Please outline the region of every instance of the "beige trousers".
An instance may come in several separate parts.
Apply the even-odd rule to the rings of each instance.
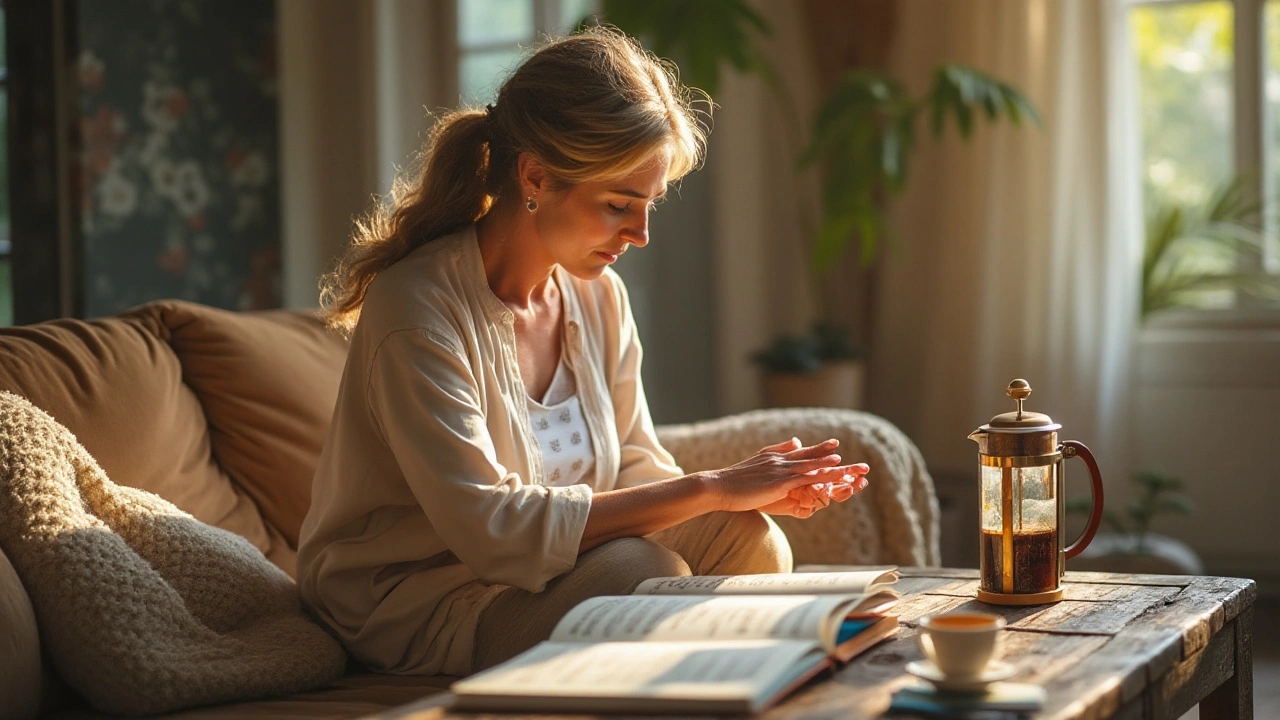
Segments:
[[[791,572],[792,552],[783,531],[767,516],[756,511],[710,513],[643,538],[625,538],[612,541],[581,554],[572,570],[552,580],[540,594],[512,587],[502,592],[481,613],[474,643],[473,672],[506,660],[548,638],[557,622],[574,606],[592,596],[630,594],[640,582],[653,577]]]

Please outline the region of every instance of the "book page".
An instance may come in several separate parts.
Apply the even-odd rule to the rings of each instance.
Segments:
[[[453,684],[451,690],[460,697],[485,694],[530,697],[621,697],[751,698],[777,687],[779,678],[793,677],[799,668],[827,661],[812,643],[793,641],[698,642],[566,644],[547,641],[502,664]]]
[[[657,578],[643,581],[633,593],[638,595],[684,594],[689,595],[769,594],[803,593],[810,594],[864,594],[884,588],[898,579],[893,569],[877,568],[869,570],[850,572],[785,573],[750,575],[718,576],[696,576]]]
[[[551,636],[553,642],[592,642],[617,640],[768,639],[805,639],[830,645],[833,625],[829,618],[838,615],[841,619],[858,599],[848,596],[636,596],[603,596],[589,599],[576,606],[558,623]]]

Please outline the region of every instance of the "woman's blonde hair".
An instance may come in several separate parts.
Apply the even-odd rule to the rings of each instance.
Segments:
[[[502,195],[518,192],[517,159],[522,151],[538,158],[557,187],[624,177],[639,169],[661,148],[670,148],[669,182],[699,167],[705,152],[707,126],[693,104],[700,95],[709,114],[711,105],[704,93],[681,86],[670,63],[662,61],[614,28],[592,28],[582,33],[547,42],[525,60],[501,86],[495,103],[482,110],[449,111],[434,125],[419,156],[416,172],[398,177],[387,200],[357,222],[350,248],[321,283],[321,302],[328,325],[349,333],[358,319],[369,285],[379,273],[428,241],[456,231],[482,217]]]

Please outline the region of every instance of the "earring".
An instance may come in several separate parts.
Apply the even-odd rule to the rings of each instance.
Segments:
[[[526,203],[526,208],[530,214],[534,213],[538,208],[538,204],[536,200],[529,196]]]

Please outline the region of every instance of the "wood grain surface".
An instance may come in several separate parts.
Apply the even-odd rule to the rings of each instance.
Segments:
[[[1012,680],[1045,686],[1048,704],[1034,718],[1049,720],[1092,720],[1104,718],[1175,719],[1199,702],[1201,720],[1252,719],[1252,608],[1257,593],[1255,581],[1237,578],[1067,572],[1063,600],[1057,604],[1021,607],[994,607],[974,600],[978,571],[940,568],[902,568],[897,588],[904,595],[896,610],[904,627],[898,637],[874,647],[834,673],[820,677],[760,717],[771,720],[879,718],[885,714],[893,691],[916,680],[904,672],[906,663],[923,658],[916,641],[916,625],[923,616],[955,610],[977,610],[1004,615],[1009,626],[1002,640],[1002,658],[1019,670]],[[486,717],[448,712],[451,697],[445,693],[374,716],[383,720],[431,720]]]

